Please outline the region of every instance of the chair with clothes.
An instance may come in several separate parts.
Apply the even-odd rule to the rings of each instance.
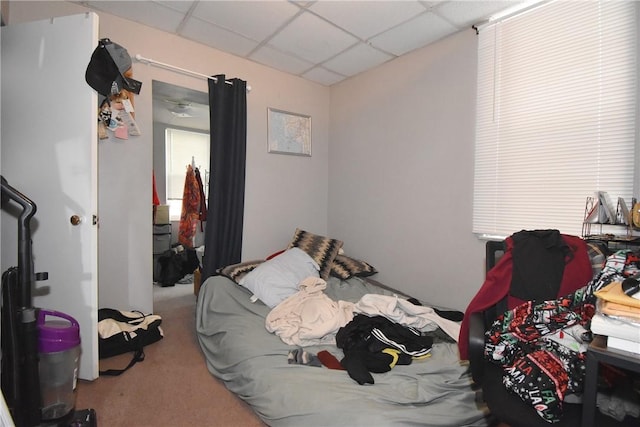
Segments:
[[[538,307],[537,301],[561,301],[561,305],[568,302],[559,297],[569,295],[582,295],[583,289],[593,278],[595,272],[587,243],[579,237],[560,234],[557,230],[523,230],[499,242],[487,242],[487,271],[484,283],[467,308],[461,327],[459,346],[461,360],[469,360],[473,380],[482,390],[483,398],[497,421],[512,426],[549,426],[553,420],[553,426],[581,426],[582,406],[576,398],[579,394],[557,399],[563,393],[545,393],[544,387],[534,382],[542,376],[536,374],[550,367],[532,357],[528,365],[514,365],[509,376],[502,367],[487,360],[485,356],[486,331],[490,330],[496,319],[502,314],[517,307]],[[598,413],[595,425],[602,426],[626,425]],[[552,408],[560,411],[560,415],[552,420],[544,420]],[[525,382],[517,384],[512,380],[525,378],[527,374],[535,375],[536,379],[527,378]],[[526,311],[516,312],[515,317],[523,315]],[[521,394],[529,394],[525,400]],[[572,372],[580,377],[581,372]],[[505,386],[504,377],[510,387]],[[554,384],[547,382],[546,387]]]

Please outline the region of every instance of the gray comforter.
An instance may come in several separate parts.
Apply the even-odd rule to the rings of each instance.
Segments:
[[[223,381],[228,389],[247,402],[269,426],[398,426],[412,425],[435,426],[487,426],[486,408],[476,402],[476,394],[471,388],[471,381],[466,365],[459,361],[456,344],[442,342],[434,344],[429,358],[406,365],[398,365],[385,374],[373,374],[376,384],[360,386],[345,371],[304,365],[288,364],[287,355],[293,348],[265,329],[265,318],[270,309],[260,302],[251,303],[249,292],[223,276],[214,276],[205,281],[199,293],[196,316],[197,335],[210,372]],[[333,299],[356,302],[366,293],[392,294],[390,292],[358,278],[342,281],[330,277],[325,293]],[[324,345],[304,348],[313,354],[326,349],[340,360],[344,354],[336,346]]]

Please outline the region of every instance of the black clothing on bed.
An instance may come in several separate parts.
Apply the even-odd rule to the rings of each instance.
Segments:
[[[368,316],[356,313],[352,321],[337,331],[336,338],[337,347],[342,348],[345,356],[341,361],[351,378],[360,384],[375,383],[369,372],[381,373],[389,371],[396,364],[410,364],[412,355],[418,357],[428,354],[433,343],[432,337],[422,335],[418,330],[395,323],[382,316]],[[386,351],[390,348],[395,349],[396,353]]]
[[[370,373],[382,373],[390,371],[396,364],[403,365],[411,364],[412,360],[411,356],[405,354],[395,349],[387,348],[378,352],[373,352],[363,349],[353,349],[342,359],[341,364],[347,371],[350,377],[361,385],[367,383],[374,384],[374,380]]]
[[[462,321],[464,317],[464,313],[456,310],[448,310],[440,309],[433,307],[436,314],[443,318],[457,322]],[[422,306],[422,302],[413,297],[406,299],[410,302],[415,305]]]

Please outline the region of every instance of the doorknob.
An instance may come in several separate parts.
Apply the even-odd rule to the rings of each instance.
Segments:
[[[79,225],[82,221],[82,219],[80,216],[76,215],[72,215],[70,219],[71,224],[75,226]]]

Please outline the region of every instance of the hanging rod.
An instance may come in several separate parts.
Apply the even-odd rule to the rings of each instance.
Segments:
[[[210,79],[217,83],[217,78],[213,76],[210,76],[182,68],[161,62],[152,59],[146,58],[139,54],[135,54],[135,58],[137,61],[153,65],[170,70],[180,72],[184,74],[206,79]],[[246,88],[247,92],[251,91],[251,86],[247,85]],[[226,80],[225,83],[232,85],[233,82]]]

